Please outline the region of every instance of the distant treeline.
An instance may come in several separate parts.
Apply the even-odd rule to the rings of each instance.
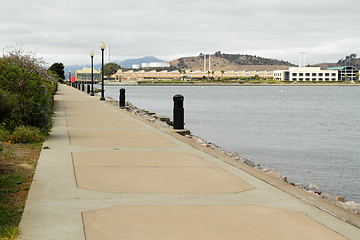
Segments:
[[[287,61],[273,59],[260,57],[258,56],[239,54],[228,54],[222,53],[220,51],[216,52],[215,51],[215,56],[227,59],[230,62],[232,62],[238,65],[282,65],[295,66],[295,65]]]

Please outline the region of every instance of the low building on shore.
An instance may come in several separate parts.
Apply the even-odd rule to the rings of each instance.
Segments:
[[[320,67],[290,67],[289,70],[277,70],[273,72],[273,76],[274,80],[285,81],[295,81],[293,82],[300,81],[314,81],[338,81],[338,71],[336,70],[323,70],[322,71]]]
[[[75,76],[77,80],[84,81],[91,81],[91,68],[84,67],[82,70],[76,70],[75,72]],[[93,80],[97,82],[97,81],[101,81],[101,75],[99,71],[95,70],[95,68],[93,68]]]
[[[337,67],[332,67],[327,69],[330,70],[334,70],[338,71],[338,76],[339,80],[346,81],[353,81],[357,80],[358,76],[357,77],[357,72],[358,72],[356,68],[351,66],[339,66]]]
[[[151,62],[149,63],[141,63],[141,68],[166,68],[170,67],[170,63],[166,62]]]
[[[303,82],[303,81],[308,82],[323,82],[323,81],[327,82],[332,81],[332,82],[341,81],[353,81],[357,80],[357,68],[350,66],[340,66],[336,67],[333,67],[323,70],[319,67],[291,67],[287,70],[277,70],[273,72],[273,76],[274,80],[284,81]]]

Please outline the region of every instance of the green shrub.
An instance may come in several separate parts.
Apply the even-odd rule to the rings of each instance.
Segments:
[[[17,108],[17,101],[15,95],[0,89],[0,122],[1,122],[11,115],[12,111],[13,113]]]
[[[38,128],[30,126],[20,126],[15,128],[14,132],[10,135],[10,139],[9,140],[15,143],[36,143],[43,142],[45,139],[45,134],[41,132]]]
[[[5,129],[4,127],[0,127],[0,141],[4,142],[8,142],[10,138],[11,134],[9,130]]]
[[[0,59],[0,89],[2,89],[6,92],[13,94],[16,100],[17,105],[16,107],[17,111],[14,111],[8,114],[4,122],[7,129],[14,130],[16,126],[26,125],[27,126],[33,126],[39,128],[42,132],[47,133],[51,130],[52,124],[51,116],[52,116],[53,97],[57,89],[56,78],[53,73],[48,72],[44,67],[45,64],[42,59],[35,58],[33,55],[26,54],[20,50],[15,50]]]

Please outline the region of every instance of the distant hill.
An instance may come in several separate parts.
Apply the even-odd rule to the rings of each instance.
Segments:
[[[123,68],[131,68],[133,64],[149,63],[152,62],[164,62],[164,60],[159,59],[153,56],[146,56],[142,58],[132,59],[128,59],[117,63]]]
[[[215,52],[215,54],[211,54],[210,60],[211,62],[211,71],[225,70],[223,71],[232,70],[236,70],[234,71],[243,70],[247,71],[260,70],[273,70],[288,69],[289,66],[295,66],[294,64],[285,61],[255,56],[250,55],[238,54],[227,54],[219,52]],[[171,66],[179,68],[183,70],[203,70],[204,66],[204,58],[203,54],[199,54],[199,56],[191,57],[185,57],[170,61]],[[208,59],[207,61],[207,70],[208,68]]]
[[[356,58],[356,54],[350,54],[350,55],[345,57],[345,58],[340,59],[337,63],[322,63],[311,65],[312,66],[317,66],[323,68],[321,69],[326,69],[330,67],[341,66],[351,66],[356,67],[359,71],[360,69],[360,58]]]
[[[153,56],[145,56],[145,57],[133,59],[129,59],[122,61],[113,61],[111,62],[119,64],[122,68],[132,68],[130,67],[134,64],[148,63],[153,62],[165,62]],[[71,71],[72,75],[74,75],[76,70],[80,70],[84,68],[85,67],[89,67],[90,69],[90,65],[89,64],[85,65],[77,65],[65,66],[65,70],[64,68],[65,73],[65,77],[68,78],[68,74],[69,70]],[[101,68],[101,64],[95,64],[94,67],[97,71],[98,70]]]

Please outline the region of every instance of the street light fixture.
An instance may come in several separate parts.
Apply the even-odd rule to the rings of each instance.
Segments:
[[[71,84],[71,70],[69,70],[69,84]]]
[[[94,52],[92,51],[90,52],[91,60],[91,92],[90,96],[94,96],[94,92],[93,85],[94,84],[93,77],[93,62]]]
[[[105,100],[104,93],[104,55],[105,43],[102,41],[100,45],[100,48],[102,52],[102,71],[101,69],[102,73],[102,83],[101,96],[100,101],[104,101]]]

